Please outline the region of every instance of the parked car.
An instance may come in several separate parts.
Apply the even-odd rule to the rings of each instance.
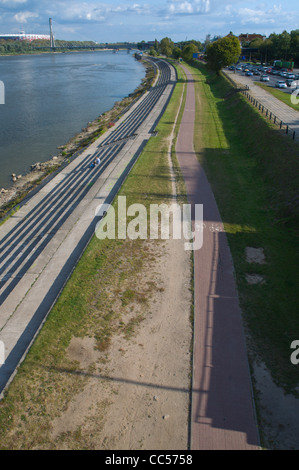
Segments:
[[[253,74],[253,72],[249,70],[247,71],[246,71],[245,75],[248,76],[252,76]]]
[[[291,79],[287,79],[286,82],[287,86],[290,87],[295,87],[297,84],[295,80]]]
[[[267,75],[263,75],[260,77],[260,81],[269,81],[269,76]]]
[[[295,74],[291,73],[287,73],[287,78],[290,79],[295,79]]]
[[[285,81],[276,81],[275,87],[280,88],[287,88],[287,85]]]

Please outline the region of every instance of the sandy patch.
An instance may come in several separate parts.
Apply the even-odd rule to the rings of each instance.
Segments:
[[[246,261],[249,263],[265,264],[267,262],[266,261],[263,249],[261,248],[246,247]]]
[[[121,335],[114,336],[108,351],[100,352],[96,350],[93,338],[73,338],[68,350],[69,357],[79,362],[80,372],[88,376],[88,381],[83,391],[76,396],[62,415],[53,422],[51,437],[60,449],[74,448],[75,444],[74,436],[80,434],[80,444],[82,449],[82,439],[86,441],[89,449],[127,450],[132,449],[188,449],[188,427],[190,383],[192,330],[190,320],[190,309],[192,298],[190,288],[190,252],[183,251],[183,240],[170,240],[155,246],[160,253],[153,271],[143,274],[142,282],[155,282],[159,287],[152,296],[146,310],[146,314],[129,339]],[[132,305],[131,310],[135,312],[137,305]],[[170,272],[178,275],[168,276]]]
[[[250,274],[246,273],[245,275],[247,283],[252,285],[257,284],[261,284],[265,282],[264,277],[258,274]]]

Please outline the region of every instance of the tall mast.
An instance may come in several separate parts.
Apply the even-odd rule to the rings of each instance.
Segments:
[[[55,42],[53,33],[52,28],[52,20],[53,19],[49,18],[50,32],[50,46],[53,50],[55,47]]]

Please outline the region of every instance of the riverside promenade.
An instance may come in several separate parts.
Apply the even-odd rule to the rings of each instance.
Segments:
[[[156,84],[125,113],[115,125],[74,159],[53,178],[22,205],[0,228],[0,340],[5,348],[5,361],[0,367],[0,393],[3,392],[13,378],[18,366],[25,356],[87,245],[94,234],[95,228],[100,219],[97,210],[102,204],[111,204],[118,191],[145,145],[152,136],[156,126],[166,107],[176,83],[176,73],[173,67],[163,60],[151,59],[158,72]],[[99,156],[101,163],[93,168],[89,165]]]
[[[187,93],[186,102],[177,140],[176,153],[186,185],[188,201],[194,208],[194,204],[203,204],[203,247],[194,252],[194,324],[193,371],[191,421],[190,425],[191,433],[190,445],[192,450],[259,450],[259,441],[245,341],[231,255],[223,225],[211,188],[204,171],[198,161],[193,146],[193,135],[195,115],[195,92],[192,74],[183,66],[187,79]]]

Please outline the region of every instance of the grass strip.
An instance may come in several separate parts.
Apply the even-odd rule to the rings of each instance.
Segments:
[[[260,358],[269,369],[275,382],[286,390],[298,396],[298,369],[290,362],[291,342],[299,337],[298,309],[297,304],[298,276],[299,174],[298,145],[290,139],[284,136],[252,106],[246,100],[241,94],[230,93],[232,86],[223,76],[217,77],[208,73],[204,64],[189,67],[194,76],[197,102],[194,144],[198,158],[206,172],[215,196],[227,234],[234,262],[241,306],[249,335],[248,339],[251,359]],[[266,264],[248,263],[245,256],[246,247],[263,248],[266,260]],[[246,274],[260,275],[265,281],[258,284],[248,284]]]

